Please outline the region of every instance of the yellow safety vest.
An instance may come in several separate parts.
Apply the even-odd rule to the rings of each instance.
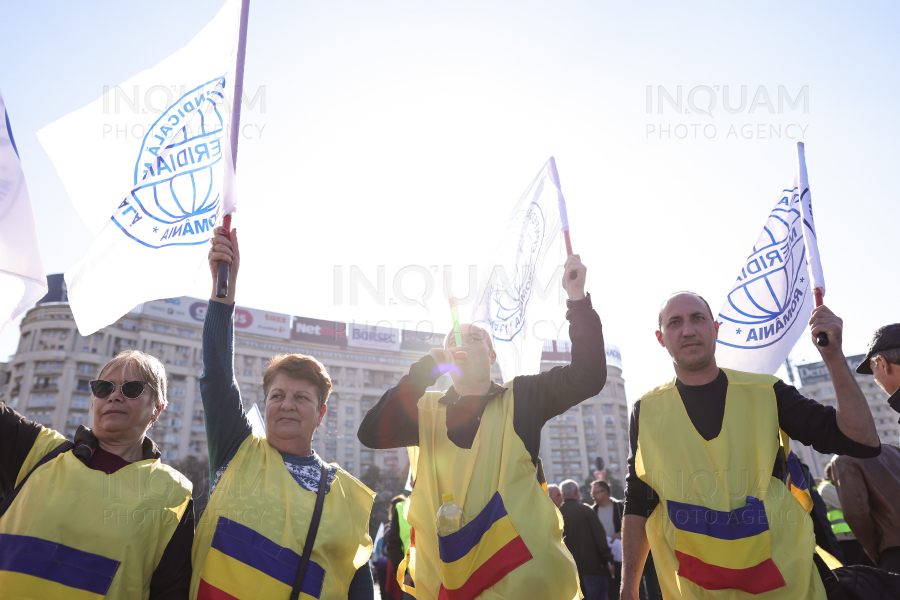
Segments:
[[[828,510],[827,515],[833,532],[837,537],[841,534],[852,534],[852,531],[845,519],[842,510],[833,507],[826,503]],[[818,487],[818,491],[820,495],[827,486],[835,487],[834,484],[828,481],[822,481]],[[837,539],[846,539],[851,536],[844,536]]]
[[[409,449],[415,487],[408,501],[407,517],[415,532],[414,550],[409,557],[415,588],[406,589],[420,600],[488,600],[511,599],[572,600],[581,596],[575,562],[562,541],[563,518],[539,483],[530,455],[513,427],[514,402],[512,384],[508,382],[506,392],[488,402],[471,449],[458,448],[447,436],[446,407],[438,402],[443,392],[427,392],[418,402],[419,428],[419,447]],[[435,520],[443,493],[451,493],[464,512],[465,525],[460,531],[438,539]]]
[[[0,522],[0,594],[1,598],[133,599],[149,597],[151,578],[191,499],[191,483],[178,472],[156,460],[137,461],[110,475],[87,467],[70,452],[65,452],[44,464],[32,474]],[[42,457],[66,440],[56,432],[43,427],[18,475],[17,485]]]
[[[796,466],[789,468],[788,484],[771,477],[776,456],[786,439],[781,440],[773,385],[777,378],[723,369],[728,379],[725,413],[721,431],[717,437],[707,442],[692,424],[673,380],[641,398],[638,449],[635,460],[636,474],[660,495],[660,503],[645,525],[664,598],[740,599],[759,594],[770,600],[826,599],[824,588],[812,561],[815,548],[813,525],[808,515],[808,493]]]
[[[280,453],[262,437],[250,434],[238,450],[215,489],[197,527],[193,549],[192,599],[216,599],[233,597],[242,600],[261,598],[276,600],[289,598],[299,565],[316,500],[316,493],[303,489],[290,474]],[[325,499],[321,519],[300,599],[346,600],[350,583],[357,569],[368,561],[373,545],[368,533],[368,522],[375,494],[355,478],[339,468]]]
[[[404,509],[409,500],[404,500],[397,503],[395,511],[398,519],[399,533],[403,548],[404,555],[407,553],[411,542],[411,527],[404,514],[405,510]]]

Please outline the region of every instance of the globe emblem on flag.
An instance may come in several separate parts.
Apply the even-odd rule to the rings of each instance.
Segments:
[[[494,339],[509,342],[521,332],[525,324],[524,315],[534,287],[535,270],[544,240],[546,228],[545,217],[539,205],[533,201],[526,209],[518,212],[514,228],[520,231],[518,248],[513,265],[513,272],[508,274],[508,281],[497,280],[493,285],[491,291],[489,312]]]
[[[186,93],[169,106],[150,128],[144,137],[134,168],[134,187],[113,215],[112,220],[124,233],[139,243],[152,248],[202,244],[208,242],[217,219],[221,200],[223,174],[222,161],[225,155],[224,139],[225,77],[218,77]]]
[[[719,343],[738,348],[750,349],[763,348],[778,342],[796,322],[809,284],[800,210],[796,190],[788,190],[782,202],[772,211],[751,255],[747,259],[718,317],[720,325]]]

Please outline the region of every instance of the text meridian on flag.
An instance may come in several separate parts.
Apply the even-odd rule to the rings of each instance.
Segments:
[[[491,289],[489,313],[491,317],[492,332],[495,340],[510,341],[520,333],[525,324],[524,314],[533,291],[535,273],[546,230],[545,217],[539,205],[533,200],[526,209],[518,212],[516,219],[520,236],[512,274],[509,274],[509,281],[495,280]],[[542,180],[533,195],[534,200],[539,198],[543,187]]]
[[[225,155],[225,125],[222,113],[226,109],[224,92],[226,81],[224,76],[209,81],[185,94],[166,109],[145,135],[134,169],[134,185],[129,198],[123,200],[112,217],[113,222],[132,239],[152,248],[176,245],[196,245],[208,242],[217,218],[221,199],[223,169],[219,164]]]
[[[740,273],[718,317],[720,326],[718,343],[741,349],[760,349],[774,344],[784,337],[796,323],[801,313],[800,309],[809,286],[799,196],[796,188],[784,190],[781,200],[772,211],[760,237]]]

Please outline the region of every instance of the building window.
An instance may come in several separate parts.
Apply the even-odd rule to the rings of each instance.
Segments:
[[[593,405],[582,405],[582,413],[585,414],[592,414]]]
[[[612,411],[612,405],[610,404],[604,404],[602,407],[603,412],[606,413],[611,413]]]
[[[350,448],[345,448],[345,455],[348,456],[353,456],[354,454],[354,449]]]
[[[243,371],[243,375],[246,376],[252,376],[252,370],[246,369]]]
[[[169,333],[170,329],[170,327],[165,325],[156,324],[152,324],[152,329],[154,332],[161,333]]]
[[[89,407],[88,402],[88,398],[84,396],[79,396],[74,396],[71,404],[72,408],[82,409],[86,409]]]
[[[354,420],[349,420],[345,421],[345,427],[351,428],[354,427]]]
[[[345,408],[347,414],[353,414],[354,412],[354,407],[350,406],[349,406]]]
[[[612,425],[614,424],[614,420],[612,416],[606,416],[604,420],[606,425]]]
[[[617,445],[616,440],[608,440],[607,446],[609,450],[616,449]]]
[[[178,335],[182,337],[190,338],[194,337],[194,333],[193,330],[182,328],[178,328],[177,331]]]
[[[587,436],[591,436],[595,435],[595,429],[593,428],[586,428],[585,431],[585,435]]]

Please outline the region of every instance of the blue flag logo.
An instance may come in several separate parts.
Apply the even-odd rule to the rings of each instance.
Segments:
[[[222,161],[224,156],[225,122],[222,113],[225,106],[225,77],[218,77],[188,92],[167,108],[145,135],[134,169],[134,186],[129,197],[122,201],[111,220],[127,235],[141,244],[153,248],[177,245],[196,245],[208,242],[217,219],[221,201],[222,179]]]

